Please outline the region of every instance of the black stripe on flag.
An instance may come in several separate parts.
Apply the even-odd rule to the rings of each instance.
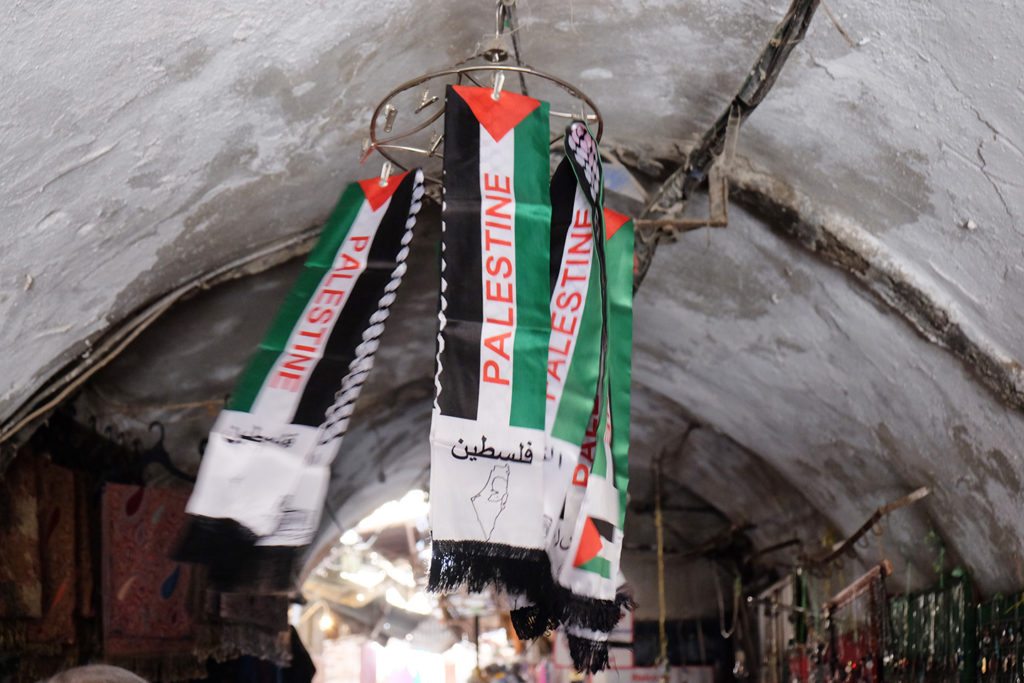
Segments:
[[[577,184],[576,177],[568,160],[562,159],[552,177],[550,189],[550,199],[552,208],[550,266],[550,290],[553,294],[560,273],[565,244],[573,219],[573,213]]]
[[[445,269],[442,276],[448,285],[444,294],[446,323],[441,335],[445,346],[439,356],[441,389],[437,399],[441,414],[476,420],[479,394],[480,340],[482,328],[481,201],[479,172],[480,124],[465,101],[449,86],[446,91],[444,173],[444,216],[445,230],[443,236]]]
[[[323,357],[310,374],[292,423],[316,427],[324,423],[326,410],[332,405],[352,362],[356,355],[356,348],[362,341],[362,335],[369,325],[370,316],[378,309],[380,299],[396,265],[396,256],[401,247],[401,240],[406,230],[415,182],[415,172],[409,172],[396,189],[372,241],[366,268],[357,279],[325,345]]]

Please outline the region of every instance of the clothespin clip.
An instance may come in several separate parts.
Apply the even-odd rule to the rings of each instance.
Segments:
[[[364,163],[371,155],[375,149],[370,138],[365,138],[363,142],[361,147],[360,164]]]
[[[493,89],[491,95],[492,100],[496,101],[500,100],[501,95],[505,79],[504,73],[500,72],[496,72],[493,79]]]
[[[382,187],[387,187],[392,171],[393,167],[391,162],[386,159],[383,163],[381,170],[379,184]]]
[[[428,156],[436,156],[436,152],[444,138],[444,133],[434,133],[431,138],[431,143],[428,152]]]
[[[385,120],[383,129],[386,134],[392,132],[397,114],[397,108],[389,103],[384,107]]]
[[[438,96],[431,96],[429,89],[425,89],[422,94],[421,101],[413,113],[418,113],[434,103],[438,100]]]

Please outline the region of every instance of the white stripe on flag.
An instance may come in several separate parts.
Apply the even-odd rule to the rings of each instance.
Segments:
[[[274,417],[277,421],[287,423],[293,418],[312,372],[322,357],[325,345],[349,298],[358,278],[366,269],[368,256],[378,227],[392,201],[389,197],[375,212],[365,199],[331,267],[321,279],[291,333],[282,353],[265,379],[251,409],[252,415]],[[327,309],[331,311],[329,319],[324,323]],[[339,389],[342,377],[338,376]]]
[[[590,218],[590,206],[582,190],[577,184],[572,212],[561,259],[561,263],[550,303],[552,329],[548,350],[546,418],[546,456],[544,460],[544,523],[550,547],[555,535],[570,534],[581,495],[571,502],[567,502],[567,493],[579,459],[580,444],[574,444],[554,435],[553,431],[569,371],[578,342],[589,289],[591,267],[593,262],[593,230]],[[570,520],[566,529],[560,529],[559,517],[564,504]],[[555,539],[555,546],[567,541]]]
[[[480,410],[486,412],[487,420],[508,425],[512,402],[513,352],[516,325],[515,228],[514,167],[515,159],[514,130],[509,132],[499,141],[495,141],[489,132],[480,125],[480,154],[481,232],[482,314],[479,394],[478,405]]]
[[[571,220],[561,258],[561,265],[551,300],[550,309],[552,324],[548,358],[546,417],[546,432],[550,435],[554,423],[577,342],[588,292],[593,251],[592,228],[589,215],[590,207],[582,191],[577,185]]]

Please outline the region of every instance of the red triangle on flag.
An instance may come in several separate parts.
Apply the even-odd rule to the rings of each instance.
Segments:
[[[605,224],[606,240],[611,239],[614,234],[626,223],[632,219],[630,217],[605,207]]]
[[[492,98],[492,89],[486,88],[454,85],[453,89],[464,100],[478,120],[495,141],[499,141],[514,127],[540,106],[540,102],[530,97],[511,92],[502,92],[498,101]]]
[[[600,534],[592,519],[588,517],[585,522],[582,532],[579,547],[573,565],[577,567],[581,566],[588,562],[597,556],[603,546]]]
[[[359,184],[372,210],[375,211],[387,201],[394,193],[399,185],[408,173],[407,171],[397,175],[391,175],[387,180],[385,185],[381,185],[380,176],[358,181]]]

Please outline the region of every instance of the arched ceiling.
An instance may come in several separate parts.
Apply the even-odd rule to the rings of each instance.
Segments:
[[[757,548],[797,536],[807,543],[853,531],[879,505],[926,484],[933,496],[892,518],[886,542],[924,578],[935,554],[924,538],[932,528],[987,591],[1020,587],[1016,567],[1024,549],[1021,358],[1024,354],[1022,242],[1024,134],[1020,4],[1004,3],[833,1],[829,6],[854,45],[820,12],[766,101],[742,128],[734,186],[738,190],[728,229],[693,233],[661,246],[636,301],[634,492],[638,521],[649,498],[651,461],[663,451],[683,508],[701,500],[719,515],[714,523],[678,513],[680,552],[731,525],[754,524],[748,536]],[[15,3],[4,26],[0,83],[0,201],[7,228],[0,232],[0,421],[6,421],[55,375],[85,358],[105,334],[180,284],[323,221],[345,181],[377,172],[356,163],[372,106],[395,83],[468,55],[493,24],[492,4],[481,2],[158,3]],[[783,2],[752,0],[549,3],[520,0],[521,39],[528,62],[581,84],[606,114],[609,146],[648,189],[728,102],[785,7]],[[176,459],[188,460],[251,347],[225,341],[230,333],[256,343],[295,270],[294,262],[229,284],[171,310],[90,383],[78,406],[141,432],[154,416],[176,424],[167,436]],[[337,468],[331,499],[340,517],[354,520],[395,488],[421,482],[429,404],[435,276],[430,238],[418,241],[418,271],[392,321],[377,370]],[[637,521],[634,537],[641,546],[648,531]]]

